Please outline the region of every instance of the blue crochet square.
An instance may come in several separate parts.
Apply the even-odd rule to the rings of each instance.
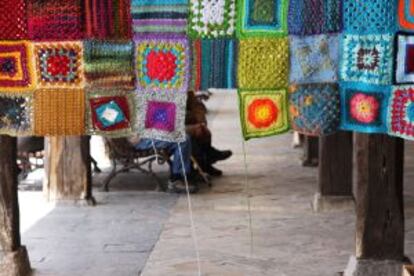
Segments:
[[[339,45],[339,35],[316,35],[314,36],[291,36],[290,39],[290,67],[290,82],[297,84],[320,83],[330,83],[338,81]]]
[[[327,33],[333,33],[340,32],[342,28],[342,6],[340,0],[291,0],[289,5],[288,22],[288,29],[290,34],[301,35],[307,35]]]
[[[340,75],[342,81],[361,82],[383,85],[388,85],[392,83],[393,60],[393,53],[394,49],[393,44],[393,39],[392,35],[385,35],[344,35],[342,42],[342,51]]]
[[[122,122],[126,119],[124,114],[122,110],[116,102],[112,101],[110,102],[102,105],[97,108],[96,107],[96,112],[98,120],[100,121],[105,128],[113,126],[121,122]]]
[[[341,87],[340,91],[341,95],[341,120],[340,129],[368,133],[387,133],[387,117],[389,97],[391,90],[391,86],[386,86],[370,85],[359,83],[341,83]]]
[[[396,31],[396,16],[397,12],[396,7],[396,0],[344,0],[343,3],[344,30],[348,33],[361,34],[373,34],[390,33]]]

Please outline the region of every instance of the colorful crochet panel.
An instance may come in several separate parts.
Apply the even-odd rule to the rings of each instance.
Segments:
[[[33,102],[31,93],[8,94],[4,93],[0,93],[0,133],[11,135],[28,135],[32,133],[33,127],[32,115],[33,113]]]
[[[410,86],[398,86],[394,87],[390,97],[388,115],[388,127],[390,134],[400,137],[410,139],[414,139],[414,87]]]
[[[6,0],[0,0],[1,13],[0,20],[0,40],[15,40],[28,39],[27,16],[27,6],[25,0],[12,0],[14,1]]]
[[[395,69],[396,69],[395,74],[395,82],[398,84],[405,84],[414,83],[414,36],[401,34],[397,36],[396,62]]]

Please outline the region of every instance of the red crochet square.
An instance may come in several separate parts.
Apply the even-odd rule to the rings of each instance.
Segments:
[[[10,40],[27,39],[27,24],[26,9],[26,5],[24,0],[12,0],[14,1],[6,0],[0,0],[0,9],[1,13],[0,20],[0,40]]]
[[[84,37],[82,15],[81,0],[67,0],[63,1],[57,0],[30,0],[28,6],[28,26],[29,38],[33,40],[77,40],[85,38]]]
[[[89,101],[91,109],[92,121],[94,127],[100,130],[105,131],[111,131],[129,128],[131,124],[130,123],[130,113],[128,101],[127,97],[119,96],[106,96],[108,97],[103,96],[103,97],[94,98],[90,98]],[[117,121],[111,125],[105,126],[104,122],[101,117],[99,113],[99,108],[109,104],[114,104],[122,113],[122,120]]]

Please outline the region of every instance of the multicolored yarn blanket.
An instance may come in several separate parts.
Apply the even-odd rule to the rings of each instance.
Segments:
[[[414,140],[413,132],[414,38],[414,14],[411,0],[238,0],[13,0],[0,0],[0,134],[16,135],[71,135],[94,134],[108,136],[127,136],[137,131],[144,137],[181,142],[185,136],[184,122],[186,93],[189,89],[238,88],[242,133],[246,139],[283,133],[290,128],[311,135],[327,135],[339,129],[371,133],[384,133]]]

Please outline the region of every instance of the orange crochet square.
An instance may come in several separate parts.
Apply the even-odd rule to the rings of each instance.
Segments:
[[[40,89],[35,92],[34,108],[35,112],[35,135],[42,136],[78,135],[84,134],[85,116],[85,94],[84,90],[78,89]]]

